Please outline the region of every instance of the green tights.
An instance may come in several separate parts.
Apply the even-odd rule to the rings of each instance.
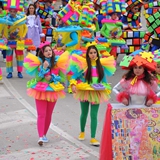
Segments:
[[[91,138],[95,138],[96,131],[97,127],[97,118],[99,106],[99,104],[91,104],[91,109],[90,113],[91,121],[91,126],[90,124],[91,128]],[[80,120],[81,132],[84,132],[85,131],[85,127],[88,114],[89,108],[89,102],[80,102],[81,106],[81,113]]]

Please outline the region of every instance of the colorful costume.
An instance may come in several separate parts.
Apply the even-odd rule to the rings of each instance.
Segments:
[[[16,14],[15,17],[13,17],[9,14],[4,18],[10,22],[14,24],[12,25],[8,25],[8,29],[6,39],[7,37],[8,42],[7,46],[8,45],[11,43],[16,44],[17,42],[17,45],[15,51],[17,63],[17,67],[18,75],[19,78],[23,78],[22,74],[21,73],[23,69],[23,58],[24,60],[23,53],[23,49],[17,48],[19,47],[18,43],[19,44],[23,43],[22,39],[24,39],[26,35],[27,31],[27,27],[25,23],[26,17],[23,13],[17,13]],[[13,50],[11,49],[6,51],[6,69],[7,73],[10,73],[7,76],[7,78],[12,78],[13,66]],[[10,3],[12,2],[9,0],[8,2],[8,6],[9,10],[15,10],[16,13],[17,11],[19,10],[19,6],[16,6],[19,4],[19,0],[18,0],[14,3]]]
[[[104,0],[101,1],[102,9],[102,14],[106,16],[102,21],[102,27],[100,31],[101,35],[105,37],[101,38],[98,38],[99,43],[108,42],[111,44],[111,50],[110,54],[114,56],[116,60],[117,57],[117,54],[116,49],[117,51],[117,46],[123,46],[125,43],[125,41],[121,38],[122,34],[122,23],[119,19],[118,16],[125,13],[125,3],[122,1],[115,1],[110,0],[107,2]],[[113,14],[117,14],[117,19],[113,19],[112,16]]]
[[[84,140],[84,134],[87,117],[89,109],[89,104],[91,104],[91,112],[90,110],[91,118],[91,139],[90,144],[95,145],[99,145],[99,142],[95,139],[97,124],[97,117],[99,106],[100,103],[105,102],[110,98],[111,88],[111,87],[107,82],[106,76],[110,76],[116,71],[114,58],[115,57],[111,56],[107,58],[101,58],[100,61],[104,71],[104,76],[101,82],[98,82],[98,74],[96,68],[96,61],[97,59],[91,61],[91,65],[92,83],[89,84],[85,79],[85,76],[87,72],[88,68],[87,64],[86,59],[78,55],[74,54],[72,56],[72,62],[70,68],[73,73],[73,74],[70,81],[70,86],[75,85],[77,89],[76,93],[74,94],[74,98],[78,99],[80,101],[81,107],[81,116],[80,118],[81,132],[79,136],[79,140]]]
[[[53,68],[50,68],[51,64],[51,58],[45,58],[45,62],[46,60],[49,64],[49,67],[45,69],[43,68],[43,64],[42,59],[30,53],[27,56],[24,61],[24,66],[27,70],[27,73],[32,76],[36,77],[27,82],[27,91],[28,95],[34,98],[36,103],[37,111],[37,126],[40,139],[38,140],[39,145],[43,145],[44,141],[46,142],[46,136],[44,140],[45,135],[46,135],[49,128],[54,107],[58,98],[63,98],[65,97],[64,86],[63,84],[65,80],[65,72],[67,68],[68,60],[68,52],[66,52],[59,57],[55,57],[55,64]],[[45,79],[45,76],[51,76],[51,78],[49,81]]]
[[[40,36],[43,35],[42,32],[42,28],[40,19],[38,15],[37,16],[33,15],[29,15],[28,17],[27,15],[27,19],[26,24],[28,28],[28,32],[27,33],[26,38],[29,38],[33,40],[33,43],[36,47],[37,49],[39,46],[41,41]]]
[[[54,68],[50,70],[49,69],[45,70],[43,68],[41,64],[41,59],[31,54],[28,54],[24,61],[24,67],[28,70],[27,73],[31,75],[35,75],[36,77],[28,82],[27,85],[28,90],[27,88],[28,95],[33,97],[36,99],[40,100],[44,100],[53,102],[57,100],[59,98],[63,98],[64,96],[64,86],[61,84],[65,81],[64,74],[65,73],[68,56],[68,52],[66,52],[59,57],[57,57],[56,62],[57,60],[56,64]],[[49,82],[43,77],[46,75],[52,75],[52,80]]]

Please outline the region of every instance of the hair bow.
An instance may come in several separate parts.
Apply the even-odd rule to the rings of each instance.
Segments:
[[[45,46],[50,45],[50,42],[46,41],[45,42],[40,44],[39,48],[41,49]]]

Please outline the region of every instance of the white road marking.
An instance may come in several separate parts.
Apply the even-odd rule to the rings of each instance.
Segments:
[[[83,149],[87,154],[87,152],[92,155],[96,157],[99,157],[99,153],[95,151],[91,148],[85,145],[74,138],[65,132],[61,129],[56,126],[52,123],[51,124],[50,128],[55,132],[57,133],[69,141],[77,146],[77,147],[82,148],[83,148]],[[26,100],[21,97],[21,96],[12,85],[6,78],[4,82],[5,85],[8,89],[15,97],[20,103],[32,113],[35,117],[37,116],[36,111]]]

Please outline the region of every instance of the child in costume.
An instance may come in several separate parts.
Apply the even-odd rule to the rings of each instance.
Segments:
[[[32,39],[33,41],[33,43],[36,47],[37,48],[39,47],[41,40],[40,36],[41,38],[41,36],[45,36],[43,32],[42,34],[42,28],[40,18],[36,13],[36,9],[34,5],[32,4],[30,4],[27,10],[27,18],[26,25],[27,23],[28,31],[26,37]]]
[[[48,142],[48,140],[46,137],[51,121],[53,110],[58,99],[59,98],[64,98],[65,96],[64,87],[62,84],[65,80],[65,73],[67,66],[69,53],[67,52],[58,57],[56,57],[51,47],[49,42],[44,42],[46,43],[41,44],[39,48],[40,48],[38,54],[37,52],[38,57],[34,55],[29,53],[25,59],[24,62],[24,66],[27,70],[27,74],[31,75],[36,77],[34,78],[27,83],[27,91],[28,95],[34,98],[35,100],[37,112],[37,125],[39,137],[38,143],[41,147],[42,146],[44,142]]]
[[[27,27],[25,23],[26,17],[26,16],[18,14],[17,13],[18,9],[11,6],[7,6],[9,7],[9,13],[6,17],[7,20],[13,23],[13,25],[8,25],[8,30],[7,34],[8,34],[6,38],[9,40],[7,41],[14,41],[18,42],[19,41],[23,41],[26,35],[27,31]],[[6,68],[7,74],[8,72],[7,78],[12,78],[13,66],[13,49],[6,51]],[[23,50],[19,50],[15,49],[16,58],[17,62],[17,69],[18,75],[17,73],[18,78],[23,78],[22,72],[23,68],[23,58],[24,60]],[[11,5],[11,2],[10,4],[8,0],[9,5]]]
[[[147,53],[148,52],[140,52],[140,53],[134,56],[125,56],[123,60],[120,64],[120,67],[121,65],[123,69],[128,69],[129,71],[124,75],[122,79],[118,84],[114,86],[113,91],[116,95],[117,99],[117,101],[124,104],[125,105],[133,104],[138,105],[145,105],[148,107],[155,103],[157,101],[157,97],[159,94],[159,89],[157,85],[157,83],[155,79],[151,74],[150,72],[154,71],[156,68],[156,63],[153,59],[153,56],[151,52]],[[125,64],[128,63],[127,65]]]
[[[73,73],[73,74],[71,78],[70,83],[74,97],[80,101],[81,109],[80,123],[81,131],[78,138],[80,140],[84,140],[85,138],[85,127],[88,113],[89,109],[89,105],[91,105],[91,109],[90,113],[91,117],[91,137],[90,144],[95,146],[99,146],[99,142],[95,139],[97,126],[97,118],[99,106],[99,104],[105,101],[106,102],[110,98],[110,94],[111,88],[109,84],[107,82],[106,76],[111,76],[116,71],[114,58],[115,57],[111,56],[107,58],[101,58],[100,60],[99,54],[97,48],[93,45],[92,45],[88,47],[86,54],[86,58],[84,58],[78,55],[74,54],[72,56],[72,62],[70,68]]]

